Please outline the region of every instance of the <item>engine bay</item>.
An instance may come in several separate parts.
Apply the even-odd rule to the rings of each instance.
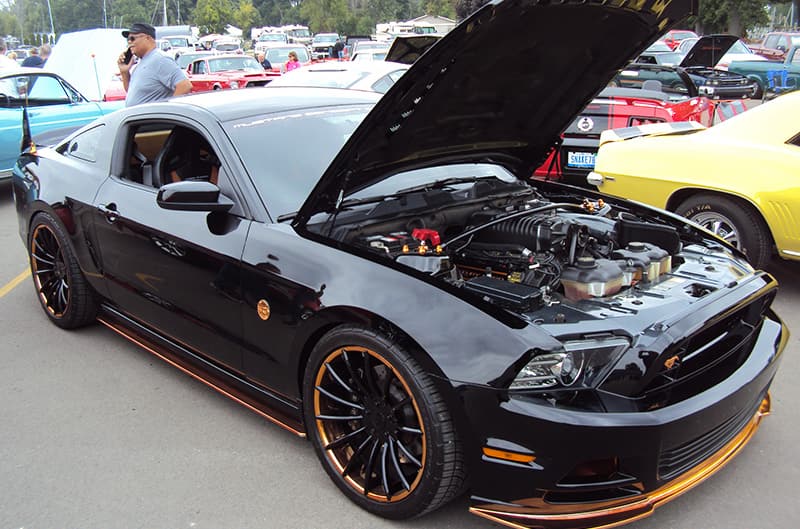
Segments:
[[[613,205],[596,196],[585,197],[573,192],[560,191],[549,196],[524,183],[482,178],[468,185],[449,185],[347,205],[336,215],[334,227],[327,223],[317,226],[336,240],[446,282],[496,306],[539,320],[536,314],[557,304],[563,321],[579,319],[611,306],[636,308],[675,294],[690,298],[700,298],[733,278],[730,266],[710,267],[709,249],[699,244],[702,238],[673,219],[637,214],[622,203]],[[565,309],[581,316],[564,316]]]

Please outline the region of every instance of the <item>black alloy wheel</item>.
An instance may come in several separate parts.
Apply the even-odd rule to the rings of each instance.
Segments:
[[[304,383],[304,408],[307,429],[318,456],[332,479],[350,499],[371,512],[389,518],[400,519],[420,515],[443,505],[461,491],[465,483],[461,451],[450,415],[442,398],[429,377],[406,351],[371,330],[349,326],[336,329],[322,339],[313,352]]]
[[[75,328],[94,321],[97,311],[97,304],[94,296],[83,275],[68,243],[67,237],[60,223],[47,213],[40,213],[35,217],[31,228],[29,244],[29,252],[31,272],[40,303],[51,321],[63,328]]]

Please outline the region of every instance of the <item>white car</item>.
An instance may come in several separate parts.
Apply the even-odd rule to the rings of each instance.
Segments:
[[[380,93],[384,93],[405,73],[409,66],[402,64],[384,61],[372,61],[346,62],[330,61],[311,65],[288,72],[270,83],[267,88],[274,86],[332,87],[371,91]]]
[[[258,38],[255,43],[254,48],[256,54],[260,53],[264,53],[267,48],[289,44],[287,33],[277,32],[263,32]]]

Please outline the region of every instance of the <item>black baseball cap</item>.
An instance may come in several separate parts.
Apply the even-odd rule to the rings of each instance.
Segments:
[[[135,23],[127,30],[122,31],[123,37],[127,38],[131,33],[136,34],[145,34],[155,38],[156,34],[155,29],[152,25],[144,23]]]

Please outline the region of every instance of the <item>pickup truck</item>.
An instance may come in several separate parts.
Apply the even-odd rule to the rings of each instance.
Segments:
[[[800,32],[771,32],[766,34],[760,44],[748,45],[753,52],[771,60],[784,60],[787,51],[793,46],[800,46]]]
[[[772,76],[781,75],[784,70],[786,73],[786,85],[793,86],[795,89],[800,88],[800,45],[795,45],[790,48],[783,61],[734,61],[729,64],[728,71],[742,75],[755,82],[758,86],[754,98],[758,98],[763,96],[765,90],[768,86],[768,75]]]

